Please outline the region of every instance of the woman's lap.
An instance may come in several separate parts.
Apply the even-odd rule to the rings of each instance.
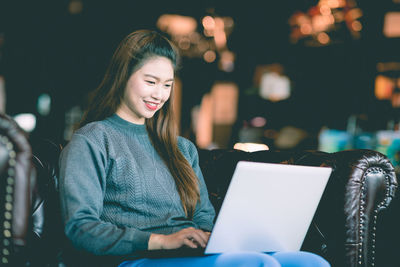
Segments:
[[[325,259],[320,256],[316,254],[311,253],[309,252],[301,251],[299,252],[279,252],[272,254],[273,257],[278,260],[279,263],[284,267],[312,267],[316,266],[321,267],[329,267],[330,265]]]
[[[252,252],[238,252],[234,253],[226,253],[214,255],[199,257],[166,258],[158,259],[141,259],[133,261],[126,261],[119,265],[119,267],[168,267],[183,266],[198,267],[196,266],[231,267],[263,266],[272,267],[295,267],[299,266],[304,267],[328,267],[330,266],[328,262],[318,255],[306,252],[282,252],[271,254],[267,254]]]

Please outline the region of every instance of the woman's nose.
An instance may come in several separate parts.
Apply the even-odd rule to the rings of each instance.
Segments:
[[[155,99],[161,99],[162,95],[162,87],[161,85],[157,85],[155,86],[154,87],[154,88],[152,92],[152,95],[151,96]]]

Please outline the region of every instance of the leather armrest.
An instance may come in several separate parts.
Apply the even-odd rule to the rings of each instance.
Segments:
[[[31,185],[34,181],[35,176],[31,164],[31,149],[26,134],[15,122],[12,118],[4,114],[0,114],[0,171],[1,177],[0,198],[0,221],[2,225],[0,249],[1,262],[16,265],[23,261],[24,256],[22,252],[25,248],[27,241],[27,234],[30,221],[31,189]]]
[[[334,154],[338,166],[341,166],[341,170],[336,174],[336,180],[342,180],[345,182],[344,193],[344,198],[345,234],[345,253],[346,261],[349,266],[373,266],[375,262],[376,230],[376,226],[378,214],[383,209],[387,208],[394,197],[397,186],[396,176],[392,165],[388,158],[379,152],[368,150],[353,150],[338,152]]]

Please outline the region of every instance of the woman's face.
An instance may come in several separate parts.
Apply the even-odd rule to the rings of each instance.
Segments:
[[[145,62],[145,64],[131,75],[128,81],[124,92],[124,96],[120,106],[116,113],[122,118],[136,124],[144,124],[146,119],[151,118],[163,105],[169,98],[173,84],[174,76],[174,68],[170,59],[163,57],[152,57]]]

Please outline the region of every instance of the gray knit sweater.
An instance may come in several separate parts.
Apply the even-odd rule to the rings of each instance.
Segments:
[[[197,204],[193,220],[187,220],[173,178],[168,169],[155,150],[149,138],[145,125],[135,125],[115,115],[104,120],[91,123],[78,130],[61,153],[60,162],[60,190],[61,206],[66,235],[72,242],[76,248],[85,250],[98,255],[134,255],[136,250],[142,250],[147,249],[149,237],[151,233],[171,234],[187,227],[201,228],[208,231],[212,229],[215,212],[208,198],[208,194],[198,162],[197,150],[193,143],[179,136],[178,145],[180,150],[193,168],[199,179],[200,193],[200,202]]]

